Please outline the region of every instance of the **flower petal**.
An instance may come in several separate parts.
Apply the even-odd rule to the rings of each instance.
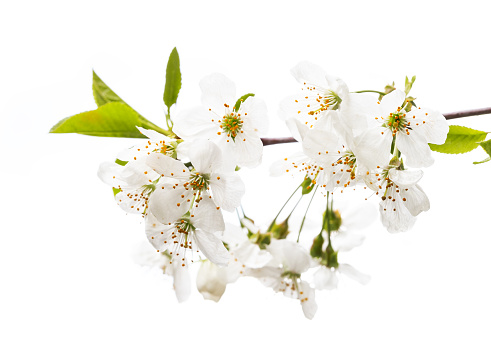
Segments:
[[[230,254],[224,246],[222,241],[213,234],[202,230],[197,229],[193,235],[193,242],[197,244],[198,249],[212,262],[220,266],[227,266],[231,258]]]
[[[211,120],[217,120],[217,115],[201,106],[186,110],[185,110],[178,114],[174,120],[173,130],[177,135],[183,139],[188,140],[199,138],[209,138],[214,137],[219,130],[218,122],[217,124]]]
[[[366,285],[371,280],[370,276],[363,273],[362,273],[350,265],[348,264],[340,264],[338,268],[338,271],[342,274],[363,285]]]
[[[405,92],[401,90],[397,89],[383,97],[380,104],[382,116],[384,117],[388,117],[390,113],[396,112],[398,107],[402,107],[406,96]]]
[[[236,90],[235,85],[232,81],[222,74],[218,73],[214,73],[203,78],[199,83],[202,93],[201,100],[202,104],[206,109],[210,109],[221,116],[225,110],[224,104],[228,104],[231,108],[235,103]]]
[[[226,174],[214,173],[210,181],[210,186],[215,203],[220,207],[227,211],[232,211],[239,206],[240,206],[242,197],[245,193],[245,186],[242,180],[238,174]]]

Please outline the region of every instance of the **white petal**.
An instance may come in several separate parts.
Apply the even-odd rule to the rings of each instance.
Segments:
[[[229,262],[231,258],[230,254],[224,246],[222,241],[213,234],[202,230],[197,229],[193,235],[193,240],[197,245],[199,250],[212,262],[220,266],[226,266]]]
[[[197,172],[201,174],[208,174],[212,173],[217,170],[222,166],[222,154],[220,150],[217,145],[210,141],[206,140],[198,140],[193,142],[189,149],[188,154],[189,158]]]
[[[314,275],[314,281],[316,289],[322,289],[331,290],[337,288],[338,282],[339,280],[334,269],[329,268],[321,265]]]
[[[421,179],[424,174],[422,170],[398,170],[392,167],[388,172],[390,180],[394,182],[397,185],[404,188],[410,187],[414,185]]]
[[[410,122],[413,130],[417,130],[423,136],[427,143],[442,144],[445,142],[449,129],[448,123],[444,116],[439,112],[428,109],[415,109],[407,113],[407,117]]]
[[[177,299],[180,303],[185,301],[189,298],[191,291],[191,282],[190,275],[187,266],[189,265],[173,264],[174,280],[174,287]]]
[[[173,130],[177,135],[183,139],[188,140],[199,138],[210,138],[216,135],[219,130],[218,123],[212,122],[212,120],[218,121],[218,119],[216,114],[203,107],[196,107],[196,108],[185,110],[178,114],[174,120]]]
[[[104,162],[100,164],[98,169],[97,176],[106,184],[113,187],[117,187],[118,185],[122,185],[119,175],[123,167],[113,162]]]
[[[227,277],[225,269],[214,264],[206,259],[201,265],[197,275],[196,285],[198,290],[202,295],[205,299],[214,301],[218,302],[225,291],[227,283]]]
[[[331,237],[332,246],[335,251],[349,251],[355,247],[357,247],[361,245],[365,239],[365,236],[363,235],[351,232],[352,233],[343,232],[339,232]]]
[[[188,169],[182,162],[177,160],[173,158],[160,153],[151,153],[147,159],[146,164],[161,176],[184,180],[188,180],[190,176],[190,173]]]
[[[250,168],[258,166],[261,163],[263,151],[263,144],[260,138],[256,135],[244,132],[241,137],[237,137],[234,143],[233,147],[234,147],[233,151],[238,157],[237,161],[240,166],[248,167]]]
[[[194,208],[193,213],[195,217],[192,219],[192,223],[195,227],[211,233],[220,232],[225,230],[225,224],[223,220],[223,216],[221,211],[217,207],[212,199],[205,195],[204,195],[202,200]]]
[[[266,105],[264,101],[258,98],[254,97],[248,97],[241,105],[238,112],[241,116],[245,123],[250,125],[259,135],[264,135],[268,130],[269,124]]]
[[[302,281],[299,284],[299,289],[300,293],[299,297],[302,307],[303,312],[306,318],[310,320],[314,317],[318,307],[315,300],[315,290],[310,287],[308,283]]]
[[[371,279],[369,275],[362,273],[350,265],[348,264],[340,264],[338,268],[338,271],[342,274],[363,285],[364,285],[368,284]]]
[[[406,96],[405,92],[401,90],[396,89],[382,98],[380,105],[382,114],[384,118],[389,116],[390,113],[396,112],[398,107],[402,107]]]
[[[267,250],[272,254],[275,259],[283,264],[285,270],[297,273],[302,273],[306,271],[310,268],[311,262],[310,256],[307,252],[302,246],[297,243],[286,240],[272,240],[269,246],[268,244]]]
[[[271,261],[272,257],[270,253],[265,250],[261,250],[258,245],[252,243],[248,240],[246,240],[234,251],[235,255],[242,263],[248,267],[253,268],[257,268],[264,267],[267,263]]]
[[[216,205],[227,211],[232,211],[239,206],[240,206],[242,197],[245,193],[245,185],[238,174],[226,174],[214,173],[210,181],[210,186]]]
[[[381,127],[377,127],[375,128],[370,128],[362,134],[355,140],[356,144],[356,154],[357,162],[365,166],[370,169],[375,169],[378,167],[385,167],[388,163],[391,156],[390,151],[392,140],[392,134],[388,129]]]
[[[236,94],[235,85],[232,81],[222,74],[218,73],[214,73],[203,78],[200,82],[200,86],[202,93],[201,100],[202,104],[206,109],[210,109],[221,116],[225,109],[224,104],[228,104],[232,108],[236,102],[235,99]]]
[[[393,200],[388,198],[384,201],[380,202],[379,210],[381,215],[381,219],[382,223],[387,229],[391,233],[396,233],[406,231],[412,228],[416,220],[416,219],[402,203],[402,199],[398,196]]]
[[[423,136],[417,133],[413,132],[408,135],[404,133],[398,132],[396,139],[396,143],[397,147],[406,158],[406,162],[408,166],[413,167],[427,167],[431,166],[435,162],[431,154],[431,150]]]
[[[149,211],[156,217],[158,221],[165,224],[172,223],[179,219],[189,210],[187,199],[191,199],[192,193],[186,191],[181,187],[177,187],[173,189],[172,185],[164,185],[158,184],[156,190],[151,195],[149,203]],[[183,194],[185,198],[181,198]],[[163,185],[164,189],[161,189]]]
[[[420,186],[416,184],[415,186],[408,188],[408,190],[402,189],[401,192],[401,197],[406,198],[406,200],[404,203],[406,207],[413,216],[417,216],[420,212],[427,211],[430,209],[430,204],[429,200],[427,196]]]
[[[319,87],[329,88],[326,78],[326,74],[324,70],[319,66],[307,61],[301,61],[296,66],[291,69],[291,73],[298,82],[302,84],[305,83]]]
[[[157,218],[150,213],[146,216],[145,225],[145,230],[147,238],[154,248],[158,250],[162,253],[169,247],[172,242],[170,239],[174,228],[175,227],[171,225],[167,225],[163,224],[156,219]]]

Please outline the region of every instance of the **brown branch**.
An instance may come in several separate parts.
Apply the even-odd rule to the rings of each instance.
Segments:
[[[447,120],[465,117],[481,115],[486,114],[491,114],[491,107],[486,107],[488,108],[484,108],[454,112],[444,114],[444,116]],[[292,137],[280,137],[278,138],[261,138],[264,146],[278,144],[296,142],[296,140]]]

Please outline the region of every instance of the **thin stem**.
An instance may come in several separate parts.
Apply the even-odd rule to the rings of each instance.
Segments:
[[[297,244],[299,241],[300,235],[303,228],[304,223],[309,209],[315,195],[316,191],[318,187],[317,185],[314,190],[313,194],[310,200],[303,218],[300,226],[298,235],[297,240]]]
[[[286,205],[297,191],[301,188],[301,185],[299,185],[294,191],[283,205],[273,220],[269,227],[267,231],[271,231],[272,228],[278,217]]]
[[[491,107],[484,108],[467,110],[443,114],[447,120],[460,118],[465,117],[481,115],[487,114],[491,114]],[[264,146],[278,144],[297,142],[293,137],[280,137],[278,138],[261,138]],[[377,91],[372,91],[375,92]]]
[[[386,95],[386,93],[374,90],[359,90],[361,91],[357,91],[353,93],[364,93],[368,92],[375,93],[382,95]]]

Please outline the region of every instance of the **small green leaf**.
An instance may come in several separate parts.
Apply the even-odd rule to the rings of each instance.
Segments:
[[[491,139],[483,142],[480,142],[479,145],[485,150],[487,154],[491,156]]]
[[[98,106],[102,106],[108,103],[113,102],[124,102],[114,91],[107,86],[97,74],[93,70],[93,79],[92,88],[94,99],[97,105]]]
[[[405,90],[406,96],[409,93],[412,88],[413,85],[416,79],[416,76],[413,76],[409,82],[409,80],[407,76],[406,75],[405,82]]]
[[[465,127],[461,126],[451,125],[445,143],[441,145],[429,144],[431,150],[443,153],[452,154],[459,154],[468,152],[473,150],[479,146],[479,142],[483,141],[486,138],[487,132],[480,131]]]
[[[238,99],[234,106],[234,111],[238,111],[241,105],[241,103],[245,101],[248,97],[255,96],[255,94],[251,93],[250,93],[242,96]]]
[[[489,162],[491,159],[491,139],[483,142],[480,142],[479,144],[486,152],[490,157],[487,158],[481,161],[473,162],[473,164],[479,164],[487,162]]]
[[[134,126],[143,126],[138,114],[132,108],[121,102],[112,102],[104,105],[95,110],[85,112],[63,119],[50,129],[50,133],[76,133],[95,136],[110,137],[147,138]]]
[[[169,110],[171,106],[176,103],[181,86],[181,79],[180,62],[178,53],[176,48],[174,48],[171,53],[167,64],[166,73],[166,78],[164,94],[163,99],[166,106],[167,106]]]
[[[487,157],[487,158],[481,161],[476,161],[472,163],[474,164],[480,164],[485,163],[491,161],[491,157]]]

